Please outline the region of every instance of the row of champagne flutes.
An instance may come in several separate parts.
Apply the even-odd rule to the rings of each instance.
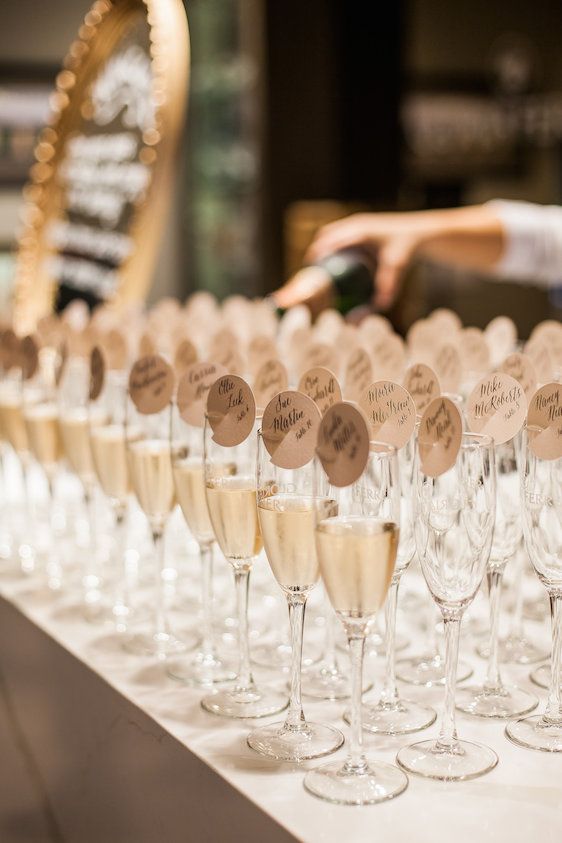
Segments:
[[[234,690],[222,690],[205,698],[203,706],[217,713],[229,714],[226,708],[220,709],[222,698],[226,698],[226,707],[240,692],[248,697],[245,703],[260,705],[264,699],[265,711],[253,710],[261,714],[269,714],[285,706],[286,698],[273,695],[273,701],[267,702],[272,697],[255,690],[251,677],[247,638],[244,632],[246,625],[247,577],[251,560],[256,556],[262,536],[266,546],[266,553],[276,575],[274,557],[283,560],[277,564],[278,570],[289,563],[294,548],[284,552],[274,548],[277,532],[273,527],[272,549],[268,550],[267,529],[263,527],[269,512],[274,512],[271,521],[309,523],[308,542],[301,540],[307,551],[297,563],[303,565],[306,556],[309,566],[314,553],[313,528],[316,506],[285,513],[282,500],[271,501],[271,484],[277,482],[274,476],[268,476],[268,460],[263,450],[258,460],[258,481],[255,485],[255,456],[252,452],[252,441],[258,441],[255,436],[249,436],[237,454],[230,450],[227,456],[220,450],[213,460],[212,453],[216,446],[209,430],[201,438],[201,432],[186,425],[180,436],[179,431],[184,425],[175,408],[168,405],[158,414],[144,416],[136,411],[130,401],[124,401],[126,377],[116,374],[108,378],[102,399],[91,401],[86,414],[81,400],[79,417],[81,430],[91,444],[97,475],[104,491],[114,508],[117,529],[122,523],[129,487],[127,477],[130,471],[130,480],[142,508],[149,519],[157,551],[157,559],[161,559],[162,535],[165,523],[177,496],[187,520],[202,550],[203,561],[207,557],[210,544],[216,537],[225,555],[234,566],[240,607],[239,618],[241,637],[241,664]],[[23,409],[23,418],[32,451],[49,473],[56,462],[57,447],[47,443],[56,441],[55,429],[58,410],[53,413],[49,400],[44,401],[28,396]],[[177,652],[182,646],[168,630],[163,601],[158,599],[155,604],[156,609],[153,628],[148,636],[130,636],[125,644],[129,649],[160,654]],[[412,469],[415,449],[411,449],[409,458],[404,451],[396,459],[398,467],[393,471],[396,478],[401,474],[407,478],[402,485],[401,508],[407,511],[422,513],[420,489],[416,482],[417,473],[408,484],[409,473]],[[410,519],[397,516],[388,523],[398,524],[401,520],[402,539],[399,545],[397,564],[391,579],[394,586],[413,555],[414,541],[407,525]],[[504,503],[503,507],[509,511],[499,536],[504,545],[490,555],[496,569],[503,567],[517,538],[509,503]],[[490,463],[497,467],[499,476],[509,475],[507,502],[512,499],[516,475],[515,450],[514,445],[511,450],[498,448]],[[194,661],[196,669],[202,668],[204,672],[198,677],[208,684],[209,674],[207,668],[214,668],[216,660],[211,637],[205,636],[206,642]],[[295,701],[299,698],[296,671],[293,670],[291,683],[292,701],[290,716],[283,731],[297,737],[297,743],[302,736],[294,726],[302,715]],[[438,544],[444,560],[451,562],[447,555],[462,546],[441,523]],[[299,627],[304,608],[302,597],[293,601],[291,612],[293,616],[293,655],[299,652],[299,637],[294,637]],[[466,467],[457,480],[480,486],[480,480],[469,471],[472,462],[468,457],[471,452],[468,440],[460,450],[458,461],[462,462],[463,449],[466,443]],[[560,506],[555,484],[561,480],[555,464],[543,463],[551,466],[547,478],[551,485],[550,507]],[[476,499],[464,498],[474,510],[473,531],[480,530],[482,538],[485,533],[482,520],[484,516],[476,511]],[[443,494],[434,510],[452,514],[458,519],[460,508],[447,508],[447,497]],[[114,604],[117,616],[128,613],[127,602],[122,595]],[[258,734],[250,739],[261,752],[266,745],[267,736]],[[235,698],[233,711],[235,716],[252,716],[252,711],[236,707],[242,703]],[[342,739],[330,727],[323,727],[320,732],[336,743]],[[418,543],[418,552],[424,573],[434,596],[439,603],[431,584]],[[285,583],[278,577],[281,586],[291,594],[300,593],[294,585]],[[308,479],[302,488],[306,491],[312,490],[310,478],[315,472],[310,464]],[[379,711],[368,713],[367,722],[372,715],[376,724],[384,710],[379,705]],[[486,566],[486,544],[482,540],[478,546]],[[466,545],[473,551],[470,541],[474,542],[474,536],[466,529]],[[556,565],[550,564],[550,581],[543,577],[544,583],[555,582],[551,573],[556,571]],[[497,685],[491,689],[500,699],[514,695],[499,693]],[[534,497],[524,499],[523,514],[529,509],[528,504]],[[426,709],[421,713],[432,721],[435,715]],[[225,526],[230,519],[232,533],[225,533]],[[456,488],[457,502],[461,499],[459,488],[452,483],[452,489]],[[470,569],[480,570],[471,556]],[[556,527],[556,519],[549,517],[549,527]],[[553,675],[556,675],[556,652],[553,656]],[[449,768],[446,777],[455,778],[454,770]],[[308,591],[313,583],[306,583],[301,591]],[[490,689],[485,687],[483,697],[490,697]],[[157,590],[161,592],[161,578],[157,577]],[[308,497],[315,500],[319,492],[315,491]],[[435,525],[428,514],[428,522],[434,530]],[[540,479],[535,465],[533,477]],[[558,534],[551,530],[553,543]],[[383,593],[380,598],[373,598],[374,602],[382,602]],[[542,723],[540,735],[547,734]],[[213,678],[229,678],[218,673]],[[445,618],[447,629],[451,628],[448,624],[451,619]],[[204,570],[209,570],[209,564],[204,562]],[[402,757],[400,762],[407,766],[407,761]],[[295,531],[292,527],[289,531],[292,538]],[[475,774],[463,772],[462,777]],[[415,522],[424,524],[423,517]],[[182,474],[184,491],[182,504]],[[338,513],[343,505],[338,501]],[[257,493],[258,503],[257,512],[255,506]],[[264,487],[270,494],[262,494]],[[323,571],[320,554],[318,561]],[[410,534],[409,544],[404,540]],[[304,743],[310,747],[307,736]],[[447,753],[442,753],[448,763]],[[423,546],[427,547],[427,535]],[[477,590],[482,577],[476,583]],[[199,517],[199,528],[195,523]],[[172,458],[170,462],[170,441]],[[389,605],[392,614],[392,600]],[[339,611],[345,615],[345,608]],[[514,711],[509,714],[523,713]]]

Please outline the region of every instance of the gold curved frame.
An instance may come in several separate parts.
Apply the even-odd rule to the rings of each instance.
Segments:
[[[35,160],[24,193],[25,204],[22,230],[19,238],[14,285],[14,326],[19,335],[33,331],[38,319],[52,310],[57,284],[46,269],[46,259],[53,251],[46,241],[47,226],[63,214],[63,192],[56,177],[69,135],[81,125],[83,102],[90,85],[119,42],[141,16],[146,19],[149,30],[153,91],[156,106],[156,126],[143,141],[139,159],[151,167],[151,179],[146,195],[135,207],[129,232],[134,242],[133,253],[118,267],[119,282],[113,303],[117,308],[127,302],[143,300],[149,288],[163,225],[171,198],[176,153],[183,125],[189,78],[189,34],[186,16],[181,0],[96,0],[86,15],[76,40],[72,44],[56,81],[56,89],[51,99],[51,117],[48,125],[41,131],[35,150]]]

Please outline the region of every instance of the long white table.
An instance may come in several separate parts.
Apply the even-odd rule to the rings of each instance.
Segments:
[[[380,841],[482,843],[499,841],[557,843],[562,839],[562,757],[515,748],[503,735],[504,724],[457,715],[460,736],[487,744],[496,750],[501,762],[492,773],[471,782],[447,784],[411,777],[407,792],[392,802],[362,808],[338,806],[319,801],[303,791],[303,772],[323,760],[297,766],[263,759],[246,746],[245,735],[257,721],[233,722],[207,714],[199,707],[200,691],[181,686],[166,676],[162,664],[125,654],[104,628],[84,621],[74,595],[48,594],[34,577],[24,578],[0,573],[0,675],[1,687],[0,738],[0,840],[4,843],[40,840],[73,843],[174,843],[178,841],[304,841],[308,843]],[[403,743],[436,735],[437,725],[419,734],[398,738],[366,737],[368,751],[389,762]],[[347,733],[340,717],[345,704],[305,700],[307,718],[335,722]],[[506,667],[503,673],[539,695],[542,707],[547,693],[528,682],[529,667]],[[440,710],[443,689],[419,689],[403,685],[404,695],[427,700]],[[474,655],[474,640],[465,637],[462,656],[473,663],[477,680],[483,677],[484,663]],[[547,624],[530,624],[533,634],[548,643]],[[256,671],[262,681],[284,682],[278,674]],[[381,659],[370,662],[366,668],[381,678]],[[419,634],[413,626],[410,652],[420,648]]]

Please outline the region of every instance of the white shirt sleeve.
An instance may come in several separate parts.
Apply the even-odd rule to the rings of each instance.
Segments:
[[[507,280],[526,282],[534,282],[537,286],[546,287],[562,284],[562,206],[544,206],[521,201],[494,200],[487,203],[498,216],[504,229],[505,239],[505,247],[503,255],[494,267],[494,272]]]

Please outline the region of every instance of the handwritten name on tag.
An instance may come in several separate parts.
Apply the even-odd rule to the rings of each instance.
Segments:
[[[227,373],[224,367],[214,362],[198,362],[191,365],[183,374],[178,384],[177,399],[178,410],[182,419],[187,423],[196,427],[204,427],[207,396],[208,392],[213,383],[221,376]]]
[[[529,405],[527,424],[528,428],[529,446],[534,454],[540,459],[549,460],[554,460],[562,457],[562,385],[558,383],[550,383],[544,385],[534,394]]]
[[[460,335],[459,344],[459,348],[465,371],[482,372],[486,371],[490,364],[490,353],[482,331],[478,328],[474,327],[464,328]]]
[[[139,358],[133,366],[129,376],[129,395],[140,414],[149,415],[157,413],[163,410],[171,400],[174,387],[174,375],[172,367],[159,355],[151,355]]]
[[[502,444],[513,438],[520,430],[525,420],[527,409],[527,401],[522,387],[515,379],[504,373],[493,373],[479,381],[469,396],[467,403],[467,415],[469,427],[473,432],[491,435],[496,445]]]
[[[378,381],[371,385],[363,394],[360,400],[360,406],[365,413],[370,427],[371,438],[401,448],[408,442],[414,430],[416,419],[416,408],[412,398],[405,388],[392,381]]]
[[[439,379],[441,389],[445,392],[454,393],[458,391],[462,380],[463,371],[463,367],[460,355],[457,349],[454,345],[448,343],[441,346],[435,353],[433,360],[433,367]]]
[[[361,347],[357,347],[350,355],[345,366],[344,383],[344,395],[347,400],[359,402],[361,396],[365,390],[373,380],[373,372],[372,363],[369,354]]]
[[[433,400],[426,409],[421,419],[418,435],[418,445],[421,468],[424,473],[431,477],[437,477],[449,470],[455,463],[462,439],[462,421],[460,413],[455,404],[449,399],[441,396]]]
[[[318,430],[321,418],[318,406],[310,397],[298,391],[286,390],[273,397],[265,409],[262,420],[262,437],[266,448],[274,464],[280,467],[288,469],[298,468],[308,463],[314,457]]]
[[[174,369],[177,377],[179,378],[196,362],[198,357],[197,350],[194,345],[189,339],[186,338],[179,341],[175,349],[174,356]]]
[[[317,453],[331,484],[337,487],[346,487],[358,480],[365,469],[369,456],[369,430],[367,421],[362,411],[354,405],[341,401],[329,408],[323,418],[318,431]]]
[[[505,359],[498,370],[514,378],[523,388],[528,402],[536,390],[537,384],[537,379],[534,367],[530,359],[527,355],[518,352],[514,352]]]
[[[333,372],[323,367],[318,366],[310,369],[303,374],[300,379],[298,389],[313,400],[318,407],[321,415],[324,415],[328,408],[341,400],[341,389],[337,380]]]
[[[418,414],[421,415],[425,409],[434,398],[440,395],[441,390],[438,378],[434,371],[430,367],[423,363],[419,363],[412,366],[407,370],[403,383],[404,387],[412,397]]]
[[[207,396],[207,416],[213,432],[213,440],[224,447],[233,447],[245,441],[252,431],[256,415],[256,408],[255,401],[251,388],[241,377],[230,374],[225,374],[218,378],[209,389]]]
[[[265,361],[258,370],[253,385],[253,389],[256,403],[259,408],[264,408],[273,397],[278,393],[287,389],[288,383],[288,376],[286,368],[280,360],[274,358]]]

